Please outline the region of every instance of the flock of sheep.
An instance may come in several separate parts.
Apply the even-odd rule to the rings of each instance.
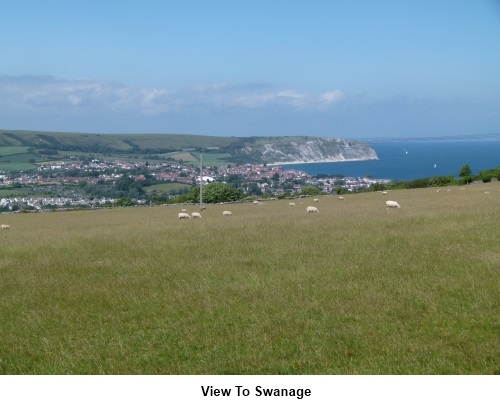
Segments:
[[[188,214],[186,209],[182,209],[178,216],[179,219],[192,219],[190,218],[197,219],[197,218],[201,219],[201,214],[197,212],[192,212],[191,215]]]
[[[190,216],[186,209],[182,209],[178,216],[179,219],[201,219],[202,217],[199,212],[192,212]],[[386,208],[400,208],[400,205],[395,201],[386,201]],[[318,207],[313,206],[307,206],[306,213],[319,213]],[[1,230],[6,230],[12,228],[7,224],[1,224],[0,227]],[[222,216],[231,216],[233,212],[226,210],[222,212]],[[290,202],[289,205],[293,206],[297,205],[293,202]],[[345,197],[339,196],[339,200],[344,200]],[[315,198],[313,202],[319,202],[319,199]],[[261,204],[260,202],[254,201],[255,204]]]
[[[401,208],[401,207],[398,202],[389,200],[387,201],[386,202],[386,208]],[[319,213],[319,211],[316,207],[312,206],[308,206],[306,209],[306,212],[309,213]],[[339,195],[339,200],[344,200],[344,197],[340,196]],[[318,199],[314,199],[315,202],[319,202],[319,200]],[[290,205],[295,205],[294,203],[290,203]]]
[[[181,209],[181,211],[178,215],[178,219],[201,219],[202,217],[199,212],[192,212],[190,216],[186,209]],[[401,208],[400,204],[396,201],[389,200],[385,202],[387,208]],[[306,206],[306,213],[319,213],[318,207],[313,206]],[[11,226],[7,224],[0,224],[0,230],[10,230]],[[222,212],[222,216],[231,216],[233,212],[226,210]],[[261,205],[263,203],[259,201],[254,201],[254,205],[255,204]],[[289,206],[294,206],[297,204],[294,202],[289,202]],[[339,200],[343,200],[346,199],[342,196],[338,196]],[[313,201],[315,202],[319,202],[319,198],[314,198]],[[383,191],[382,194],[387,194],[387,191]],[[489,191],[485,191],[485,193],[489,193]],[[441,191],[438,188],[437,192]]]
[[[181,219],[201,218],[201,214],[197,212],[192,212],[191,215],[188,214],[186,209],[182,209],[180,213],[178,214],[178,218]],[[389,200],[386,203],[386,208],[401,208],[398,202]],[[307,206],[306,213],[319,213],[318,207],[313,206]],[[227,210],[222,212],[222,216],[231,216],[232,212]],[[289,202],[289,206],[294,206],[297,204],[294,202]],[[319,202],[319,198],[314,198],[313,202]],[[343,196],[339,196],[339,200],[345,200]],[[254,204],[263,204],[258,201],[254,201]],[[384,190],[383,194],[388,194]]]

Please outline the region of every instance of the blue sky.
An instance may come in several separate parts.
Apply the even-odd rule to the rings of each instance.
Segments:
[[[307,135],[344,137],[353,139],[446,136],[500,132],[500,0],[303,0],[231,0],[136,1],[120,0],[4,0],[1,7],[0,42],[0,129],[117,133],[178,133],[231,136]]]

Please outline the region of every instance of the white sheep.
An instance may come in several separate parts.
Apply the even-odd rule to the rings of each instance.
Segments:
[[[232,212],[228,211],[223,211],[223,216],[231,216],[232,214]]]
[[[382,194],[386,195],[387,193],[387,191],[382,191]]]
[[[191,217],[190,215],[184,212],[182,212],[178,214],[179,219],[190,219]]]
[[[337,197],[340,199],[338,200],[344,200],[344,197],[342,196]]]
[[[181,209],[181,212],[186,213],[187,213],[187,209]]]
[[[314,201],[315,202],[319,202],[319,199],[318,198],[314,198],[313,202]]]
[[[319,210],[317,208],[312,206],[308,206],[306,209],[306,212],[309,213],[319,213]]]
[[[1,224],[0,227],[2,230],[9,229],[11,229],[10,225],[6,224]]]
[[[392,201],[388,200],[390,201],[386,201],[386,208],[400,208],[400,206],[396,201]]]
[[[294,206],[297,205],[293,202],[289,202],[289,206]]]
[[[194,218],[200,218],[201,220],[201,214],[197,212],[192,212],[191,216],[194,220]]]

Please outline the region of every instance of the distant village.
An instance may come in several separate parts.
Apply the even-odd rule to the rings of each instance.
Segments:
[[[173,162],[121,161],[108,161],[96,159],[80,159],[75,156],[66,161],[53,162],[42,165],[33,171],[16,173],[0,172],[0,190],[10,190],[0,195],[0,212],[13,212],[21,210],[37,210],[78,207],[95,208],[113,206],[120,197],[112,195],[91,196],[84,192],[83,185],[88,188],[94,185],[113,184],[125,180],[141,186],[149,186],[167,183],[185,184],[184,191],[200,184],[200,167]],[[212,182],[228,182],[236,185],[245,195],[257,198],[293,196],[300,195],[305,186],[316,186],[322,193],[329,194],[361,191],[368,188],[375,183],[389,182],[381,179],[312,176],[303,171],[276,165],[254,164],[203,167],[202,180],[204,184]],[[136,205],[153,204],[149,194],[137,195],[133,200]],[[167,198],[174,198],[179,192],[167,193]],[[29,193],[22,193],[23,189],[30,189]]]

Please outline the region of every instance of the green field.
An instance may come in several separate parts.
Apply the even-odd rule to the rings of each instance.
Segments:
[[[177,182],[174,182],[170,183],[162,183],[151,186],[146,187],[144,188],[147,193],[150,194],[153,192],[168,193],[182,189],[186,188],[190,189],[193,185],[184,183]]]
[[[320,197],[319,214],[305,214],[311,199],[296,200],[293,208],[286,200],[209,206],[200,220],[179,220],[176,215],[182,207],[171,206],[28,214],[0,215],[0,223],[12,225],[10,230],[0,230],[0,374],[390,374],[498,374],[500,370],[500,300],[500,182],[447,189],[420,189],[348,195],[343,202],[334,197]],[[390,199],[400,202],[401,209],[386,209],[384,201]],[[221,212],[229,208],[234,215],[224,218]]]
[[[4,162],[0,161],[0,170],[3,171],[24,171],[31,170],[37,167],[36,166],[36,165],[30,163],[24,162]]]
[[[28,147],[16,146],[2,146],[4,147],[0,147],[0,157],[4,157],[12,155],[23,154],[28,152],[29,148]]]
[[[234,163],[225,159],[231,158],[231,155],[226,153],[203,153],[203,167],[211,166],[209,167],[218,166],[226,166]],[[160,156],[165,157],[169,157],[173,159],[197,166],[200,162],[200,152],[175,152],[174,153],[164,154]]]
[[[225,166],[230,165],[234,163],[225,159],[231,159],[231,155],[226,153],[203,153],[203,167],[210,166],[210,167],[217,166]],[[192,152],[192,154],[196,159],[198,163],[200,160],[200,153],[196,152]]]
[[[0,170],[8,171],[30,170],[36,167],[32,162],[39,160],[39,156],[33,153],[30,153],[28,147],[16,146],[4,146],[0,148]]]
[[[3,197],[20,197],[30,195],[34,195],[33,191],[31,189],[23,188],[0,188],[0,198]]]

